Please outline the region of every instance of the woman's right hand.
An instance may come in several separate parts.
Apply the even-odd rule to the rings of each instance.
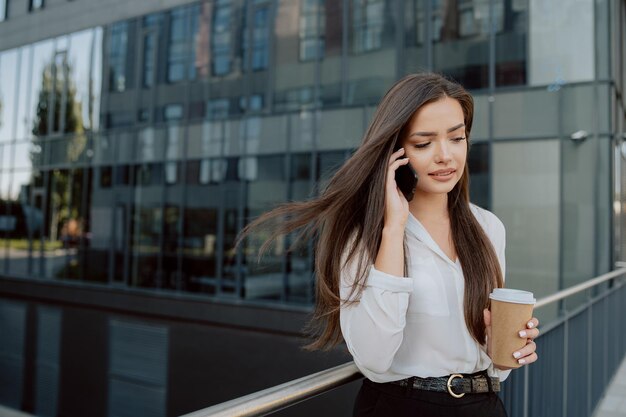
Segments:
[[[388,168],[385,195],[385,204],[384,227],[398,227],[404,229],[408,218],[409,208],[409,204],[395,181],[395,171],[401,166],[409,163],[409,158],[401,158],[405,153],[404,148],[401,148],[392,154],[388,164]]]

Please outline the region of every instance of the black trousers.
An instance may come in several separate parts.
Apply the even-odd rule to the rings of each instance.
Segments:
[[[446,392],[436,392],[414,389],[386,383],[376,383],[365,378],[355,401],[353,413],[353,417],[402,417],[406,416],[417,417],[508,417],[501,399],[494,392],[473,394],[467,394],[461,398],[455,398]]]

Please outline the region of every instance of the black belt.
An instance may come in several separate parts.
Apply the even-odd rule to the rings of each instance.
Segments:
[[[412,377],[397,381],[393,381],[388,383],[410,388],[431,391],[447,392],[452,396],[456,398],[461,398],[467,393],[477,393],[496,392],[500,391],[500,382],[498,377],[489,377],[485,371],[472,374],[452,374],[448,376],[420,378],[421,377]]]

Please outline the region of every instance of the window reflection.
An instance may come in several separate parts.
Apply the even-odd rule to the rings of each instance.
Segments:
[[[232,18],[233,8],[230,0],[216,0],[213,12],[213,25],[211,41],[212,55],[212,71],[213,75],[218,76],[226,75],[232,70],[231,65],[231,61],[233,45],[233,23]]]
[[[491,200],[490,202],[490,148],[488,143],[473,143],[467,159],[469,171],[471,175],[470,188],[470,200],[475,204],[490,211]]]
[[[76,118],[80,120],[80,129],[89,131],[92,127],[91,122],[90,105],[91,59],[91,55],[90,51],[93,44],[94,32],[90,29],[82,32],[75,33],[70,36],[70,46],[67,54],[68,80],[68,97],[71,101],[68,105],[68,109],[74,113]],[[75,129],[69,131],[78,131],[78,125]]]
[[[160,12],[143,17],[143,27],[144,31],[143,38],[143,58],[142,63],[143,67],[142,76],[142,83],[143,87],[150,87],[155,84],[156,76],[156,68],[158,56],[158,50],[157,45],[159,36],[161,31],[163,16]]]
[[[29,11],[33,11],[41,9],[44,7],[44,0],[30,0],[29,5]]]
[[[103,32],[101,27],[94,28],[94,35],[92,39],[91,58],[92,70],[90,80],[90,100],[88,105],[89,109],[89,125],[93,131],[98,131],[100,127],[100,104],[102,84],[102,76],[103,68],[102,64]]]
[[[242,52],[243,68],[253,70],[253,71],[266,69],[268,65],[269,53],[270,21],[269,5],[263,3],[257,6],[247,5],[252,8],[252,19],[250,22],[247,14],[244,15],[243,34],[242,40],[243,44]]]
[[[0,0],[0,22],[5,21],[7,17],[7,6],[8,0]]]
[[[0,56],[0,92],[0,142],[10,141],[14,139],[15,131],[16,101],[18,95],[17,86],[19,67],[19,51],[16,49],[4,52]]]
[[[385,0],[352,0],[352,49],[354,53],[361,53],[378,49],[382,47],[385,13]]]
[[[172,10],[170,14],[170,24],[167,65],[167,78],[168,82],[176,82],[184,80],[192,80],[196,78],[195,54],[195,46],[193,42],[198,32],[198,22],[200,10],[200,6],[196,4],[194,5],[182,7]]]
[[[32,126],[30,118],[29,109],[31,105],[29,101],[30,95],[30,89],[35,88],[31,83],[32,72],[33,49],[30,45],[20,49],[20,67],[18,93],[18,98],[16,122],[16,129],[15,138],[19,140],[29,138]]]
[[[124,21],[113,24],[109,27],[109,48],[108,52],[109,70],[109,90],[121,92],[127,89],[127,73],[126,64],[129,47],[128,43],[129,31],[129,23]]]
[[[455,79],[467,88],[487,88],[489,84],[488,70],[489,50],[490,0],[467,0],[456,2],[449,2],[441,0],[434,0],[432,10],[432,16],[433,40],[435,44],[433,50],[434,68]],[[503,29],[503,0],[496,0],[494,4],[494,21],[493,26],[497,32]]]
[[[301,4],[300,19],[300,27],[299,31],[300,45],[299,52],[300,60],[305,61],[315,59],[319,57],[321,59],[324,55],[324,41],[326,17],[325,14],[325,0],[302,0]]]
[[[180,249],[183,255],[182,264],[181,286],[183,290],[215,294],[217,285],[217,267],[216,262],[218,255],[218,217],[221,205],[220,188],[218,184],[222,178],[211,178],[210,174],[211,170],[203,167],[209,167],[213,164],[217,165],[219,161],[215,159],[207,159],[203,160],[192,160],[187,162],[187,189],[183,222],[183,245]]]
[[[496,34],[496,86],[520,85],[527,83],[528,39],[528,0],[518,0],[510,2],[504,2],[503,5],[498,2],[502,8],[502,30]]]
[[[155,77],[156,44],[156,35],[153,31],[144,35],[144,49],[143,70],[142,85],[145,87],[150,87],[154,85],[155,81],[154,79]]]
[[[284,239],[281,238],[274,242],[260,263],[256,262],[261,245],[268,240],[269,235],[267,230],[259,230],[251,235],[245,243],[242,249],[244,253],[242,271],[244,278],[244,297],[249,298],[267,298],[278,299],[285,298],[285,287],[284,283],[285,273],[283,265],[284,249]],[[247,200],[245,206],[245,219],[251,219],[255,218],[286,199],[287,184],[285,174],[285,160],[283,155],[278,156],[270,156],[248,157],[254,158],[256,170],[254,176],[248,176],[245,181]]]
[[[376,104],[396,79],[397,56],[395,42],[395,29],[401,26],[395,21],[398,16],[393,11],[396,6],[394,0],[351,0],[350,7],[349,47],[351,54],[349,58],[347,88],[345,100],[348,104],[359,105]],[[322,95],[327,95],[334,90],[337,86],[331,85],[322,90]]]

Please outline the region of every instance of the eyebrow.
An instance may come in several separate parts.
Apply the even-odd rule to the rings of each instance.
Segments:
[[[428,137],[431,136],[435,136],[438,134],[435,132],[415,132],[408,136],[424,136]],[[447,133],[453,132],[454,131],[460,128],[465,126],[464,122],[459,124],[454,126],[448,129],[447,128]]]

